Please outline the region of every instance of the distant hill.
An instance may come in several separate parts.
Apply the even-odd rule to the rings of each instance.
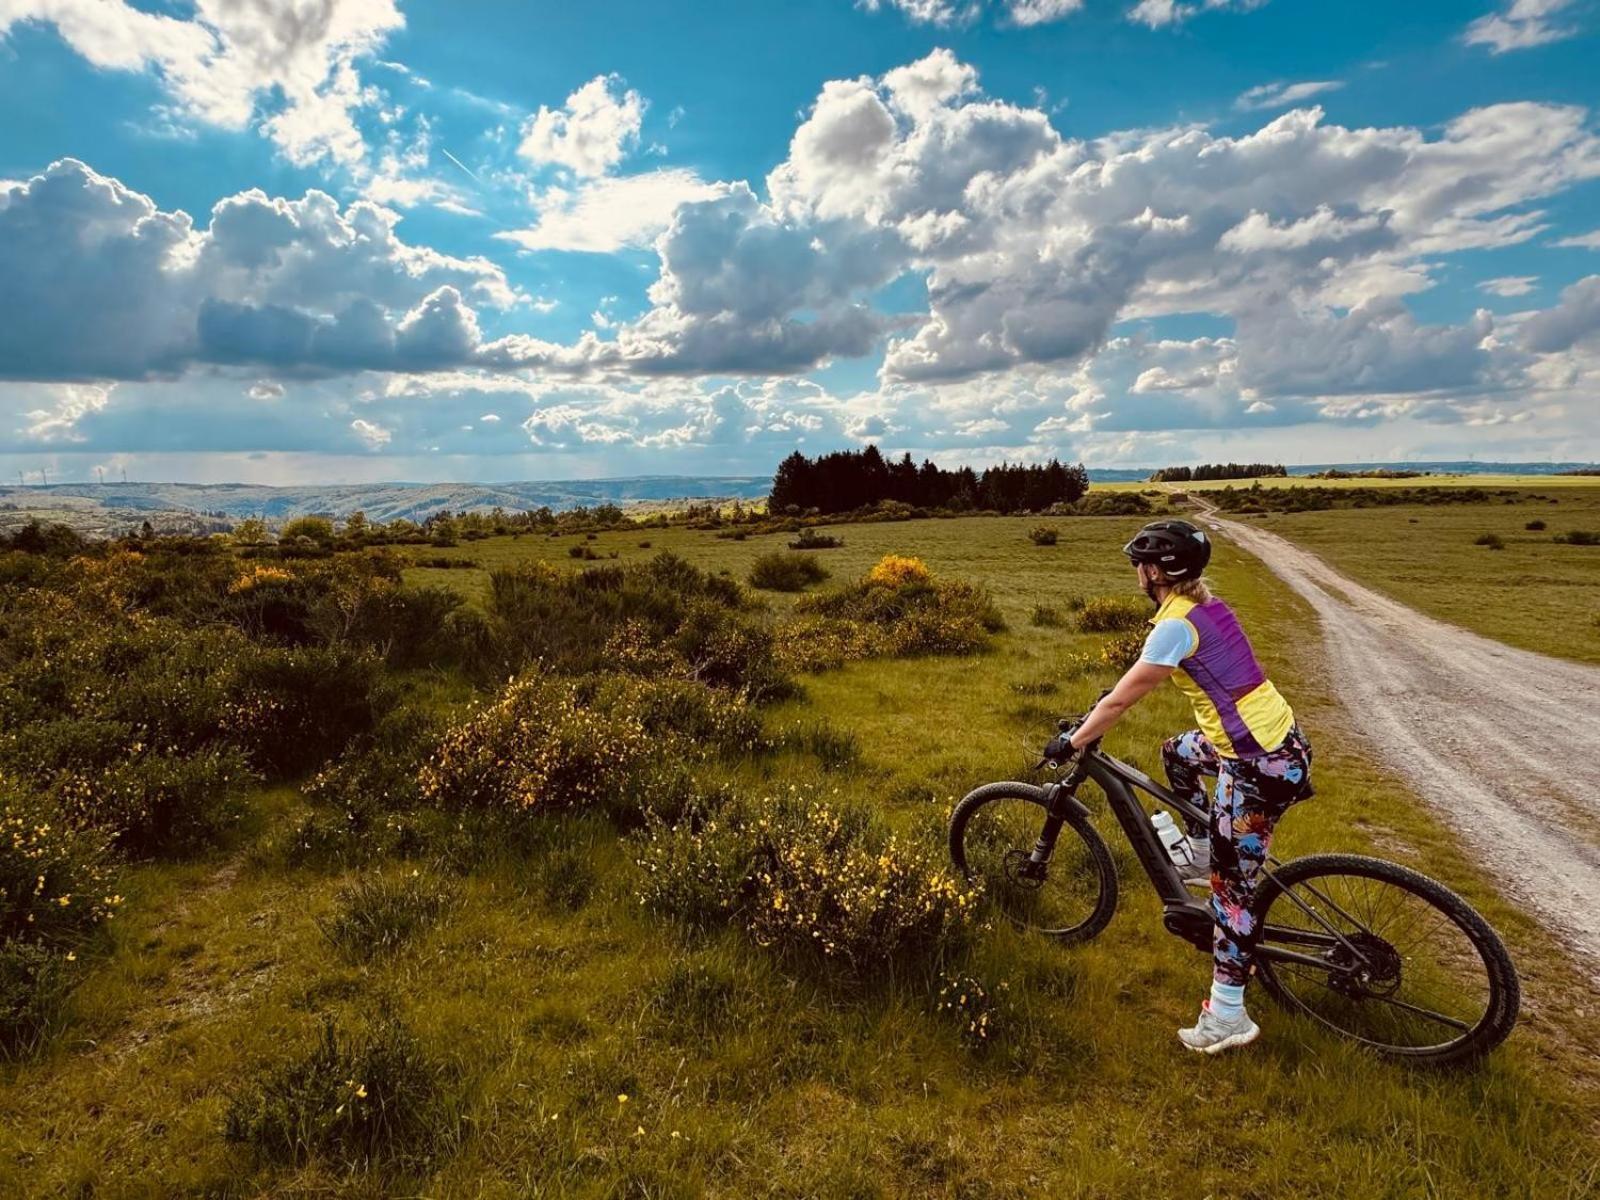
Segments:
[[[531,510],[544,506],[559,510],[614,502],[625,507],[652,506],[674,501],[762,499],[771,487],[771,477],[645,476],[613,479],[495,483],[396,483],[276,487],[259,485],[154,483],[78,484],[0,488],[0,528],[18,525],[33,517],[67,523],[87,534],[117,534],[146,520],[162,531],[205,532],[251,516],[277,523],[306,514],[326,514],[341,518],[362,510],[370,520],[423,519],[439,511]]]
[[[272,487],[244,484],[120,483],[68,483],[23,487],[0,487],[0,529],[13,528],[33,518],[63,522],[90,536],[117,535],[136,528],[147,518],[158,531],[202,533],[225,529],[248,516],[279,523],[300,515],[321,514],[342,518],[361,510],[372,520],[423,519],[439,511],[531,510],[545,505],[556,511],[613,502],[626,508],[651,508],[675,502],[765,500],[771,486],[771,476],[661,476],[499,483],[393,483]],[[1459,474],[1549,474],[1590,465],[1582,463],[1432,461],[1379,463],[1372,462],[1299,465],[1290,468],[1291,475],[1306,475],[1334,467],[1350,470],[1389,468]],[[1155,468],[1089,468],[1090,484],[1145,480]]]

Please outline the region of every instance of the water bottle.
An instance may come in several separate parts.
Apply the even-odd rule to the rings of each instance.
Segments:
[[[1164,810],[1158,810],[1150,820],[1158,837],[1174,864],[1181,868],[1193,865],[1185,832],[1178,827],[1169,813]]]

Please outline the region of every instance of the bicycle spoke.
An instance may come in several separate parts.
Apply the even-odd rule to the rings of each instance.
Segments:
[[[1406,1053],[1431,1052],[1471,1034],[1487,1015],[1492,992],[1482,955],[1450,913],[1401,882],[1365,874],[1331,873],[1290,883],[1280,894],[1288,905],[1274,904],[1271,916],[1264,915],[1265,941],[1316,946],[1304,938],[1328,937],[1313,953],[1328,962],[1325,969],[1286,959],[1264,960],[1263,967],[1285,998],[1317,1020],[1350,1037]]]

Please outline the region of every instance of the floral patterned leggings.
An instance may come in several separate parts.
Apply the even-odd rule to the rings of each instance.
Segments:
[[[1174,792],[1208,813],[1211,860],[1211,907],[1214,918],[1214,979],[1227,985],[1244,985],[1248,979],[1257,932],[1250,909],[1259,873],[1268,853],[1273,829],[1284,812],[1301,797],[1310,773],[1312,751],[1297,727],[1292,728],[1280,747],[1265,756],[1248,759],[1222,758],[1200,730],[1189,731],[1165,741],[1162,752],[1168,780]],[[1214,801],[1208,805],[1203,776],[1217,776]],[[1190,836],[1200,836],[1202,829],[1191,824]]]

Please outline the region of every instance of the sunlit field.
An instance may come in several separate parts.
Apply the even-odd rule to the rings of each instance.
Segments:
[[[537,827],[523,842],[446,868],[396,852],[358,871],[290,866],[274,848],[307,803],[289,786],[257,794],[235,839],[199,861],[134,868],[106,958],[78,989],[68,1028],[35,1059],[0,1068],[0,1190],[13,1195],[846,1196],[1588,1196],[1598,1184],[1595,1002],[1538,929],[1493,893],[1424,806],[1362,757],[1329,699],[1298,601],[1240,554],[1222,546],[1213,576],[1253,629],[1260,651],[1316,742],[1318,795],[1285,820],[1277,850],[1366,849],[1419,867],[1464,892],[1503,930],[1525,974],[1525,1021],[1481,1071],[1427,1074],[1379,1061],[1255,1000],[1265,1037],[1247,1052],[1210,1060],[1184,1052],[1173,1035],[1205,994],[1207,959],[1166,934],[1131,855],[1119,846],[1123,907],[1097,943],[1068,952],[1000,926],[983,928],[959,973],[995,998],[993,1038],[973,1048],[921,979],[870,970],[851,979],[800,968],[727,929],[697,933],[640,906],[637,842],[600,816],[530,814]],[[1115,673],[1066,667],[1075,655],[1097,654],[1106,636],[1075,632],[1070,601],[1127,592],[1130,576],[1117,552],[1129,520],[1060,519],[1054,547],[1028,540],[1039,519],[965,519],[835,527],[845,545],[818,553],[838,587],[891,552],[920,556],[937,576],[983,583],[1009,626],[977,657],[871,660],[803,679],[805,693],[762,714],[769,732],[824,725],[855,748],[830,757],[794,750],[728,767],[727,782],[748,795],[796,792],[880,814],[910,843],[938,850],[950,804],[974,784],[1025,773],[1060,713],[1083,709]],[[442,1135],[423,1161],[353,1170],[337,1158],[277,1166],[223,1140],[225,1115],[244,1082],[316,1043],[320,1013],[357,1023],[397,1014],[455,1081]],[[445,872],[449,896],[394,952],[342,951],[326,932],[352,879]],[[599,535],[589,544],[602,559],[641,560],[665,549],[742,580],[755,558],[785,539],[660,529]],[[486,595],[488,567],[536,556],[568,570],[576,538],[523,535],[427,553],[472,558],[485,570],[414,569],[410,577]],[[1177,693],[1160,692],[1111,736],[1108,750],[1155,770],[1159,739],[1189,723]],[[423,672],[409,686],[453,712],[467,694],[449,675]]]
[[[1600,488],[1548,487],[1542,482],[1518,488],[1514,504],[1497,497],[1488,504],[1386,507],[1268,515],[1250,519],[1319,553],[1339,570],[1426,613],[1522,648],[1587,662],[1600,662],[1600,545],[1565,544],[1554,539],[1576,530],[1600,532]],[[1486,538],[1499,538],[1500,546],[1479,543]]]

